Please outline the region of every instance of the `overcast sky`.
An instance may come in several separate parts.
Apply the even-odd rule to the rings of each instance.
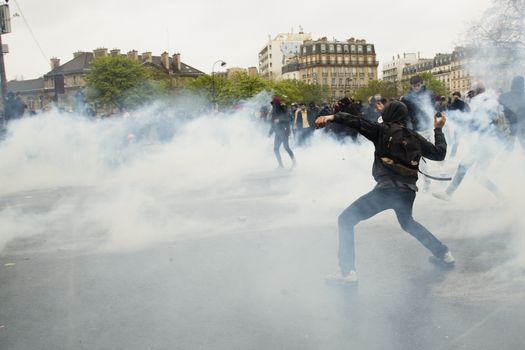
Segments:
[[[254,1],[248,0],[158,0],[154,1],[120,0],[10,0],[11,15],[19,13],[18,4],[44,53],[40,51],[21,16],[12,18],[12,33],[2,36],[3,43],[9,45],[10,52],[6,55],[6,72],[8,80],[37,78],[50,70],[49,58],[56,57],[63,63],[72,58],[72,53],[79,50],[90,51],[98,47],[119,48],[124,52],[134,49],[140,52],[150,51],[159,56],[163,51],[180,52],[182,61],[207,73],[211,71],[213,62],[221,58],[231,67],[258,66],[258,53],[270,36],[302,27],[316,39],[324,36],[344,40],[352,37],[365,39],[374,44],[380,65],[393,55],[405,52],[421,52],[422,56],[431,57],[438,52],[450,52],[456,44],[460,43],[470,22],[481,16],[492,0],[397,0],[356,1],[328,0],[319,1],[279,0]]]

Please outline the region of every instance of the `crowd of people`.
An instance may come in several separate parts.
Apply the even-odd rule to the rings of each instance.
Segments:
[[[449,99],[445,97],[436,97],[425,87],[423,79],[419,76],[410,78],[410,90],[401,98],[388,100],[377,96],[371,97],[366,106],[348,97],[341,98],[333,107],[325,103],[320,108],[313,103],[292,104],[289,110],[277,96],[271,101],[272,109],[260,114],[262,119],[269,118],[271,123],[270,135],[275,134],[274,150],[279,168],[284,166],[278,149],[283,145],[290,157],[293,167],[297,164],[296,157],[289,145],[289,136],[294,135],[298,147],[308,142],[315,129],[323,129],[338,138],[348,138],[357,142],[359,135],[372,142],[375,148],[372,174],[377,184],[373,190],[353,202],[338,218],[339,236],[339,271],[328,277],[329,281],[346,284],[357,282],[354,242],[354,227],[360,222],[388,209],[393,209],[401,227],[432,253],[429,260],[441,267],[454,268],[455,260],[448,247],[412,217],[412,210],[417,190],[418,173],[425,175],[425,186],[431,179],[451,181],[444,193],[433,193],[436,198],[449,200],[471,167],[477,163],[482,169],[489,164],[494,151],[491,139],[503,144],[505,149],[511,149],[518,139],[525,151],[525,82],[523,76],[516,76],[512,81],[510,91],[505,93],[489,90],[481,83],[477,83],[467,94],[468,102],[464,101],[460,92],[454,92]],[[425,174],[425,159],[443,161],[447,154],[447,143],[443,127],[447,121],[447,115],[460,132],[477,135],[476,144],[460,161],[453,178],[438,178]],[[501,196],[497,186],[486,178],[482,184],[497,197]],[[457,129],[452,138],[452,153],[455,154],[460,138]]]

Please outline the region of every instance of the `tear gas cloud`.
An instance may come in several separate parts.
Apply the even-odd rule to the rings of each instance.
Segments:
[[[134,250],[179,238],[249,232],[262,226],[271,227],[335,226],[337,215],[354,200],[374,186],[371,174],[373,146],[364,139],[357,143],[340,143],[320,131],[316,132],[309,147],[295,149],[299,166],[291,171],[274,171],[276,164],[273,152],[273,140],[267,137],[268,125],[257,120],[257,111],[270,96],[258,96],[244,104],[244,109],[230,113],[183,118],[162,103],[134,112],[129,116],[96,121],[52,111],[38,117],[19,120],[10,124],[7,136],[0,149],[2,196],[53,189],[75,192],[76,196],[64,196],[43,210],[31,210],[6,202],[0,212],[2,231],[0,243],[2,247],[12,238],[55,232],[66,234],[82,232],[87,236],[96,231],[105,238],[98,250]],[[444,204],[427,193],[420,193],[416,201],[415,218],[434,230],[439,239],[477,239],[502,232],[508,244],[509,269],[525,267],[525,242],[519,234],[524,206],[518,189],[523,171],[523,151],[519,143],[509,150],[496,136],[480,136],[479,129],[489,124],[489,116],[498,110],[496,93],[489,90],[479,102],[473,100],[471,113],[450,112],[447,127],[450,148],[455,141],[459,144],[457,155],[441,163],[429,162],[427,172],[452,175],[458,163],[467,159],[473,163],[453,202]],[[282,206],[287,209],[285,215],[268,218],[260,208]],[[486,178],[497,184],[503,198],[496,199],[483,185]],[[431,191],[443,190],[443,184],[433,182]]]

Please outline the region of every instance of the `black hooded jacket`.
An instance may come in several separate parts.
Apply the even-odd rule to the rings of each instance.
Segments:
[[[408,117],[408,113],[406,105],[401,102],[394,101],[387,104],[382,113],[383,123],[372,122],[365,119],[342,112],[335,114],[334,123],[342,124],[354,129],[366,138],[374,143],[375,147],[374,160],[372,174],[378,184],[377,187],[384,188],[394,188],[417,191],[416,183],[418,178],[417,175],[413,176],[403,176],[386,167],[379,158],[378,151],[381,147],[380,143],[383,139],[383,135],[388,129],[390,124],[395,123],[405,125]],[[441,129],[434,129],[435,145],[428,141],[424,137],[413,131],[420,141],[421,151],[422,156],[431,160],[441,161],[445,158],[447,146],[445,138]]]

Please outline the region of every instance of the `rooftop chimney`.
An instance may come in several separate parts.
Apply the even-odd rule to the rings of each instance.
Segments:
[[[51,68],[52,70],[59,67],[60,65],[60,59],[54,57],[50,59],[51,64]]]
[[[143,62],[152,63],[152,52],[145,52],[142,54],[142,58]]]
[[[120,55],[120,49],[112,49],[110,52],[110,53],[112,57],[116,57]]]
[[[127,57],[130,59],[134,60],[138,60],[138,52],[136,50],[132,50],[127,53]]]
[[[161,56],[161,62],[163,67],[168,70],[170,69],[169,54],[170,53],[164,52],[163,52]]]
[[[102,57],[106,57],[108,54],[108,50],[105,48],[99,48],[94,50],[94,56],[95,58]]]
[[[73,53],[74,58],[76,58],[82,55],[83,54],[85,53],[81,51],[78,51]]]
[[[177,71],[179,72],[183,69],[182,68],[180,57],[180,53],[175,53],[173,56],[173,63]]]

